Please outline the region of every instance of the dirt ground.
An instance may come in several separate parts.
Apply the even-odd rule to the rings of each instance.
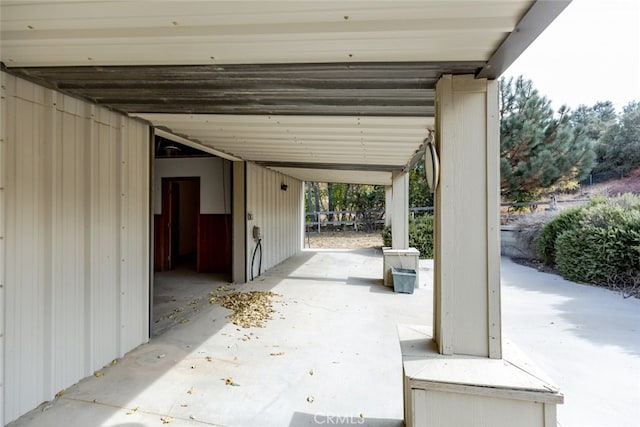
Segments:
[[[322,231],[320,234],[313,232],[306,233],[304,248],[341,249],[370,248],[373,247],[382,247],[383,242],[380,232],[375,232],[369,233],[365,232],[345,231]]]

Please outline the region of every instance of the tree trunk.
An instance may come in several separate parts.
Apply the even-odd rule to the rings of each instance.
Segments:
[[[330,211],[334,211],[335,209],[335,203],[333,193],[333,184],[329,183],[327,184],[328,206],[328,210]],[[332,213],[328,214],[328,221],[333,221],[334,219],[334,215],[335,214]]]

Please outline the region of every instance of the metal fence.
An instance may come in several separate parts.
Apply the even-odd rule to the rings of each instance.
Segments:
[[[608,171],[596,173],[592,173],[587,177],[583,180],[578,183],[583,187],[594,185],[609,181],[622,179],[624,178],[624,174],[618,171],[612,171]]]
[[[375,211],[336,210],[332,211],[314,211],[305,213],[307,221],[305,222],[307,230],[314,229],[318,232],[321,232],[321,228],[325,226],[353,226],[355,230],[366,227],[368,225],[374,225],[379,226],[385,224],[384,214],[385,210]],[[418,213],[432,212],[434,208],[430,206],[428,207],[412,207],[408,209],[412,216]],[[329,220],[328,218],[337,217],[342,218],[338,220]],[[379,219],[369,219],[375,217]],[[363,214],[367,214],[365,218]]]
[[[351,226],[356,230],[364,229],[368,225],[372,225],[379,226],[385,223],[384,214],[385,210],[377,211],[333,210],[335,211],[314,211],[305,213],[307,221],[305,222],[307,231],[315,231],[321,233],[322,227],[331,226]],[[552,198],[548,200],[532,202],[508,203],[501,203],[501,207],[507,208],[507,211],[501,213],[501,220],[508,222],[515,220],[534,211],[541,209],[547,211],[562,210],[562,205],[577,204],[582,204],[588,202],[588,198],[557,200]],[[417,214],[421,214],[433,212],[434,206],[428,206],[426,207],[413,207],[409,208],[410,215],[413,217]],[[374,220],[363,218],[363,212],[366,212],[368,218],[374,217],[379,218]],[[341,218],[328,220],[335,217]]]

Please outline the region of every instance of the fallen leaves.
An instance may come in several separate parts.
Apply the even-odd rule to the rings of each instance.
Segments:
[[[126,415],[130,415],[134,414],[138,411],[139,407],[135,406],[137,407],[133,408],[126,412]]]
[[[173,417],[165,416],[166,417],[161,417],[160,420],[161,420],[163,424],[168,424],[174,421],[174,419]]]
[[[104,376],[104,373],[99,371],[95,371],[97,372],[94,372],[94,376],[98,378],[100,378]]]
[[[306,402],[313,403],[314,401],[314,397],[310,395],[309,395],[306,400],[308,401]]]
[[[272,306],[272,302],[271,298],[278,295],[270,291],[252,291],[248,292],[235,292],[224,295],[218,295],[214,293],[210,293],[210,304],[217,303],[221,306],[234,311],[228,316],[232,323],[243,328],[256,327],[265,327],[265,321],[271,319],[272,314],[276,312]],[[229,290],[227,287],[221,286],[218,290]]]
[[[193,386],[191,387],[187,390],[187,394],[193,394],[194,390],[194,387]]]
[[[207,362],[212,362],[213,360],[212,356],[206,356],[205,358]]]
[[[235,386],[239,386],[240,385],[234,382],[233,378],[229,377],[227,377],[222,379],[225,383],[225,385]]]
[[[281,352],[283,351],[279,352],[274,352],[270,353],[270,356],[280,356],[285,355],[285,352]]]
[[[63,389],[59,391],[55,394],[55,398],[59,398],[64,394],[65,390]]]

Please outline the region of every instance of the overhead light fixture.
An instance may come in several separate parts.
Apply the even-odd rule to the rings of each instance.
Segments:
[[[180,148],[174,145],[168,145],[163,148],[167,157],[170,157],[179,153],[181,150]]]

